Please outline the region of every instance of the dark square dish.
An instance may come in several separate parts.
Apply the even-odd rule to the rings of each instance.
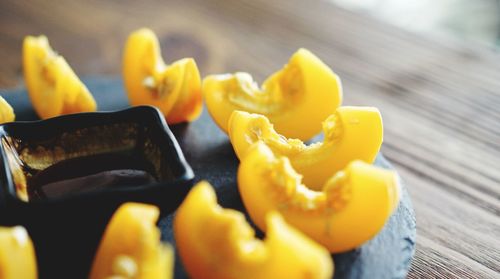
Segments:
[[[2,161],[0,165],[0,225],[22,225],[26,227],[35,244],[41,278],[73,278],[77,275],[85,278],[106,224],[117,207],[125,201],[143,202],[159,205],[164,215],[173,212],[183,200],[193,183],[194,175],[190,167],[186,162],[177,142],[159,111],[152,107],[142,106],[115,112],[102,112],[67,115],[41,121],[8,123],[0,126],[0,149]],[[53,182],[70,180],[80,177],[92,177],[97,173],[104,173],[117,169],[133,169],[149,175],[124,184],[107,187],[96,188],[96,179],[84,180],[76,191],[66,191],[67,187]],[[115,184],[120,184],[122,180],[118,179]]]

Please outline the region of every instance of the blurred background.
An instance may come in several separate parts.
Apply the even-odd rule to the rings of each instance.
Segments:
[[[65,55],[67,59],[77,72],[85,75],[120,74],[120,51],[126,37],[132,30],[144,26],[150,27],[164,37],[162,46],[173,59],[191,55],[207,64],[202,64],[202,71],[221,71],[220,63],[211,63],[205,59],[220,59],[221,47],[230,52],[232,46],[239,43],[230,41],[235,38],[228,37],[229,32],[221,32],[217,25],[229,24],[223,30],[236,31],[240,25],[251,24],[256,27],[254,31],[264,33],[273,31],[269,24],[287,24],[276,19],[274,22],[262,21],[264,16],[252,13],[253,5],[245,1],[216,0],[205,4],[199,1],[138,1],[122,0],[98,1],[94,0],[82,1],[41,0],[25,1],[0,0],[0,88],[12,87],[19,84],[22,76],[20,66],[22,38],[26,35],[47,34],[54,48],[63,54],[75,52],[79,55]],[[361,16],[375,19],[425,37],[432,37],[440,41],[455,41],[470,45],[482,45],[492,49],[498,49],[500,41],[500,0],[321,0]],[[282,9],[280,1],[259,7],[265,13],[278,15]]]
[[[372,16],[376,18],[390,23],[405,29],[435,37],[443,36],[467,41],[468,40],[488,46],[497,49],[500,43],[500,0],[444,0],[329,0],[344,8]]]

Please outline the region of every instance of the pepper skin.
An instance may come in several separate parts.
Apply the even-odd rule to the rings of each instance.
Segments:
[[[263,241],[255,238],[255,232],[246,221],[243,214],[235,210],[222,208],[217,204],[215,192],[208,182],[200,182],[190,192],[178,210],[174,222],[174,230],[178,251],[185,267],[191,278],[217,279],[246,278],[256,279],[263,278],[285,278],[289,279],[302,278],[331,278],[333,271],[333,264],[328,251],[286,223],[279,213],[273,212],[266,215],[265,222],[268,228],[266,237]]]
[[[354,160],[361,160],[368,163],[373,162],[381,146],[383,138],[383,130],[382,119],[377,108],[369,107],[351,107],[345,106],[339,108],[322,123],[325,141],[308,145],[297,139],[287,139],[275,131],[266,116],[239,111],[233,112],[228,124],[230,140],[237,155],[240,159],[252,144],[258,141],[263,141],[275,154],[288,157],[295,170],[302,175],[304,184],[314,190],[321,190],[324,184],[332,175],[346,167],[348,163]]]
[[[233,111],[238,110],[261,114],[268,117],[277,131],[287,137],[307,140],[321,131],[321,121],[333,113],[342,101],[342,90],[340,80],[336,74],[316,56],[306,49],[299,49],[282,69],[272,75],[263,83],[260,89],[248,73],[241,73],[207,76],[203,82],[203,93],[209,113],[221,129],[226,133],[229,117]]]
[[[165,116],[169,124],[174,124],[187,121],[192,121],[198,118],[202,111],[201,78],[195,61],[191,58],[187,58],[176,61],[170,65],[166,65],[161,55],[159,42],[154,32],[149,29],[144,28],[136,31],[131,34],[128,39],[125,48],[123,60],[123,73],[125,85],[131,105],[152,105],[157,107]]]
[[[42,36],[36,37],[28,36],[24,38],[23,49],[23,60],[24,76],[29,95],[33,106],[39,117],[44,119],[64,114],[95,111],[97,107],[96,102],[87,88],[79,79],[63,57],[52,50],[46,37]]]
[[[0,96],[0,124],[14,121],[15,119],[15,115],[13,109],[7,102],[4,98]]]
[[[275,210],[280,212],[286,221],[326,247],[331,252],[336,253],[350,250],[361,245],[376,235],[382,228],[398,204],[400,191],[397,176],[393,171],[383,169],[358,161],[351,162],[344,170],[339,172],[326,182],[321,192],[311,190],[301,183],[301,177],[292,167],[287,157],[277,157],[265,143],[259,142],[251,147],[241,161],[238,171],[238,182],[240,194],[247,210],[251,218],[258,227],[266,231],[265,217],[267,213]]]
[[[89,279],[168,279],[173,278],[173,252],[171,247],[160,242],[160,232],[156,225],[159,215],[159,209],[151,205],[136,203],[125,203],[115,212],[107,227],[95,257]]]
[[[0,278],[5,279],[34,279],[38,278],[35,251],[31,240],[28,234],[24,228],[19,226],[8,228],[0,226]]]

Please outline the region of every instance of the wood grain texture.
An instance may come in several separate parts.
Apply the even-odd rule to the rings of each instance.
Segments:
[[[212,0],[182,1],[51,1],[50,5],[40,0],[27,2],[3,0],[0,5],[0,88],[11,87],[21,83],[21,43],[24,35],[44,33],[48,35],[55,49],[64,55],[79,75],[120,75],[121,51],[127,34],[138,27],[149,26],[159,34],[166,62],[187,56],[195,57],[203,75],[240,70],[250,72],[260,81],[284,64],[289,56],[299,47],[309,48],[327,63],[342,78],[345,96],[344,104],[377,106],[383,114],[385,131],[383,152],[399,171],[409,188],[417,215],[417,251],[408,278],[434,277],[439,278],[500,278],[500,55],[489,50],[429,39],[408,33],[366,17],[343,10],[323,1],[267,1],[263,0],[245,1]]]

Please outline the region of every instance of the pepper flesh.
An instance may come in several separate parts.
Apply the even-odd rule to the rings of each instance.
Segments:
[[[192,121],[198,118],[201,113],[202,109],[201,78],[195,61],[191,58],[185,58],[177,61],[170,65],[165,64],[160,52],[160,44],[154,32],[146,28],[135,31],[128,38],[125,48],[123,60],[123,72],[125,85],[131,105],[152,105],[157,107],[166,116],[168,124],[173,124],[186,121]]]
[[[265,219],[268,229],[265,240],[259,240],[254,237],[254,231],[246,221],[243,214],[235,210],[222,208],[217,204],[215,192],[208,182],[200,182],[190,192],[178,210],[174,222],[174,230],[178,251],[185,267],[191,278],[216,278],[220,279],[241,278],[250,278],[254,279],[265,278],[309,278],[331,278],[333,271],[333,264],[328,251],[286,223],[277,212],[267,214]]]
[[[20,226],[10,228],[0,227],[0,278],[5,279],[17,279],[21,278],[26,279],[38,279],[35,253],[32,242],[25,229]]]
[[[2,123],[11,122],[15,120],[15,115],[13,109],[4,98],[0,96],[0,124]]]
[[[321,121],[334,112],[342,101],[342,90],[340,80],[336,74],[316,56],[306,49],[300,49],[290,57],[289,63],[279,71],[270,76],[259,88],[248,73],[241,73],[207,76],[203,82],[203,92],[208,110],[215,121],[222,130],[227,133],[229,117],[233,111],[238,110],[262,114],[268,117],[274,125],[277,131],[287,137],[296,138],[303,140],[309,139],[321,131]]]
[[[251,218],[258,227],[266,231],[265,217],[268,212],[276,210],[282,214],[285,220],[313,239],[325,246],[330,252],[336,253],[350,250],[359,246],[376,235],[382,228],[398,204],[400,190],[396,174],[392,171],[379,168],[360,161],[353,161],[344,170],[339,172],[326,182],[321,192],[311,190],[301,183],[301,177],[292,167],[288,158],[276,156],[264,143],[258,142],[252,146],[242,159],[238,171],[238,183],[241,197]]]
[[[272,125],[266,116],[239,111],[232,112],[228,126],[230,139],[237,156],[241,159],[252,144],[258,141],[264,142],[275,154],[288,157],[295,170],[302,175],[304,184],[314,190],[321,190],[324,184],[332,175],[346,167],[348,163],[354,160],[361,160],[369,163],[373,162],[381,146],[383,138],[383,130],[382,119],[377,108],[369,107],[353,107],[345,106],[339,108],[323,122],[324,141],[308,145],[297,139],[287,139],[275,131]]]
[[[172,278],[173,262],[173,252],[171,247],[160,242],[160,232],[156,225],[159,215],[159,210],[156,206],[136,203],[124,203],[114,214],[106,229],[95,258],[89,279],[110,279],[115,278],[128,279],[165,279]]]
[[[87,88],[76,75],[64,58],[52,50],[49,44],[47,37],[43,36],[34,37],[28,36],[24,38],[23,47],[23,60],[24,76],[29,95],[33,106],[39,117],[44,119],[64,114],[83,112],[95,111],[97,107],[96,102]]]

